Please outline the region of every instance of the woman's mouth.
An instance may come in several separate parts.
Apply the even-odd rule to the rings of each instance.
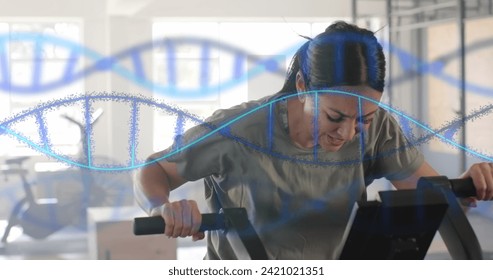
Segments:
[[[345,141],[343,140],[332,137],[329,135],[327,135],[328,141],[334,146],[339,146],[343,145]]]

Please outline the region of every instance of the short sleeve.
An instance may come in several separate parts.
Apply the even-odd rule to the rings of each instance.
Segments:
[[[203,123],[189,129],[182,135],[176,136],[173,145],[162,153],[171,155],[166,160],[177,164],[178,173],[187,180],[194,181],[212,175],[220,175],[226,173],[231,161],[230,156],[230,151],[232,146],[231,139],[226,136],[228,132],[220,129],[220,125],[221,121],[217,113]]]
[[[387,112],[381,109],[382,116],[375,143],[375,148],[372,156],[373,168],[372,172],[375,178],[379,178],[384,177],[389,180],[399,180],[404,179],[412,175],[424,162],[424,157],[415,144],[410,142],[406,137],[397,121]]]

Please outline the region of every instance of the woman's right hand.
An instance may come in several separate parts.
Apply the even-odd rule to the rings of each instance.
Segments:
[[[159,207],[152,210],[151,216],[162,216],[166,225],[164,234],[170,238],[185,237],[192,236],[194,241],[203,239],[206,235],[202,232],[198,232],[202,221],[202,217],[195,200],[181,200],[172,202],[166,203]]]

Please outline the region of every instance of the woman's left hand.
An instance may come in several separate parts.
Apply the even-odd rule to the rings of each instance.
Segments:
[[[465,178],[472,177],[473,181],[476,188],[476,199],[481,200],[493,200],[493,163],[482,162],[482,163],[473,164],[465,173],[461,175],[461,178]]]

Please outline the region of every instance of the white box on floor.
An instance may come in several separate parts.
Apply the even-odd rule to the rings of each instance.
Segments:
[[[119,260],[130,259],[176,259],[177,255],[177,243],[176,239],[169,239],[163,235],[153,235],[135,236],[133,233],[133,219],[136,217],[143,217],[148,216],[139,207],[119,207],[115,208],[109,207],[103,207],[101,208],[88,208],[88,243],[89,257],[92,259],[115,259]]]

